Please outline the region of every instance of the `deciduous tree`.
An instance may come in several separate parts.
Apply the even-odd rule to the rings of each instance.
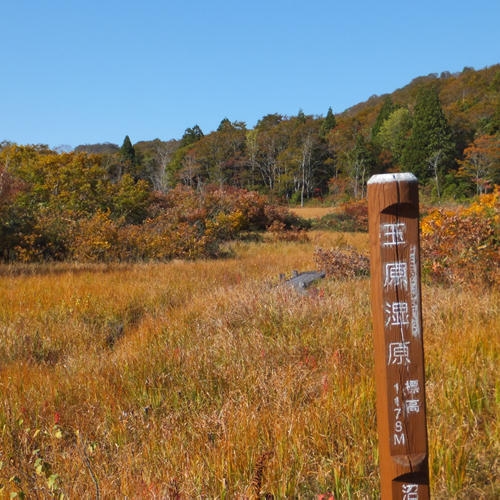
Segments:
[[[337,176],[349,178],[352,189],[349,194],[356,198],[363,197],[365,193],[365,189],[368,178],[373,169],[373,155],[362,131],[360,122],[354,118],[348,118],[339,122],[334,130],[329,134],[328,138],[331,150],[335,151],[335,167],[337,171]]]
[[[479,135],[464,151],[464,159],[459,162],[459,175],[468,179],[476,185],[476,194],[481,194],[486,193],[492,189],[495,183],[500,183],[500,133],[493,135]]]
[[[382,148],[389,151],[392,157],[393,164],[397,167],[401,165],[401,160],[412,124],[410,113],[407,108],[400,107],[393,111],[381,124],[376,137],[376,142]]]

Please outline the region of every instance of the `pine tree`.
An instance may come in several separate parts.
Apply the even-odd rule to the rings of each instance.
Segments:
[[[372,128],[372,140],[378,135],[383,124],[389,117],[398,107],[392,101],[391,97],[387,97],[384,101],[381,109]]]
[[[187,146],[194,143],[198,141],[204,137],[204,135],[201,129],[198,125],[194,125],[194,127],[186,129],[182,137],[181,142],[181,147]]]
[[[328,133],[331,130],[336,127],[336,119],[331,107],[329,107],[327,114],[321,126],[320,131],[320,137],[324,138]]]
[[[120,153],[124,161],[135,162],[135,150],[130,139],[128,135],[127,135],[124,140],[122,145],[120,149]]]
[[[405,168],[415,174],[421,181],[425,181],[432,175],[438,183],[439,176],[453,164],[456,147],[452,137],[452,133],[441,106],[436,87],[423,87],[417,96],[413,119],[413,128],[402,156],[402,162]]]
[[[120,149],[120,156],[122,167],[122,175],[127,173],[134,177],[136,176],[136,171],[137,161],[135,149],[128,135],[127,134]]]

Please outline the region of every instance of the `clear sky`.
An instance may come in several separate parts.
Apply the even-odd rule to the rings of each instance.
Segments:
[[[47,144],[52,147],[107,142],[121,145],[126,134],[132,141],[180,138],[188,127],[199,125],[205,134],[216,129],[223,118],[245,122],[250,129],[266,114],[275,113],[291,116],[302,110],[305,114],[325,115],[330,106],[336,114],[374,95],[389,93],[408,84],[415,77],[445,71],[460,72],[465,66],[480,69],[500,62],[500,0],[364,0],[256,0],[250,1],[224,0],[2,0],[0,10],[0,139],[23,144]]]

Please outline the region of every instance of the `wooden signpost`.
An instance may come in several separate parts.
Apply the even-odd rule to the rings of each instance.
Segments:
[[[377,410],[377,423],[379,439],[379,452],[382,499],[424,500],[430,498],[429,485],[425,391],[424,356],[423,350],[418,217],[419,213],[418,182],[412,173],[374,175],[368,182],[368,203],[371,258],[371,294],[374,334]]]

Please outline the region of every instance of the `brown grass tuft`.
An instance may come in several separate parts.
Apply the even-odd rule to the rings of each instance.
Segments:
[[[251,483],[252,494],[251,498],[258,499],[261,497],[261,492],[264,476],[265,469],[269,460],[273,457],[273,451],[269,450],[260,454],[257,459],[254,467],[254,471]]]

